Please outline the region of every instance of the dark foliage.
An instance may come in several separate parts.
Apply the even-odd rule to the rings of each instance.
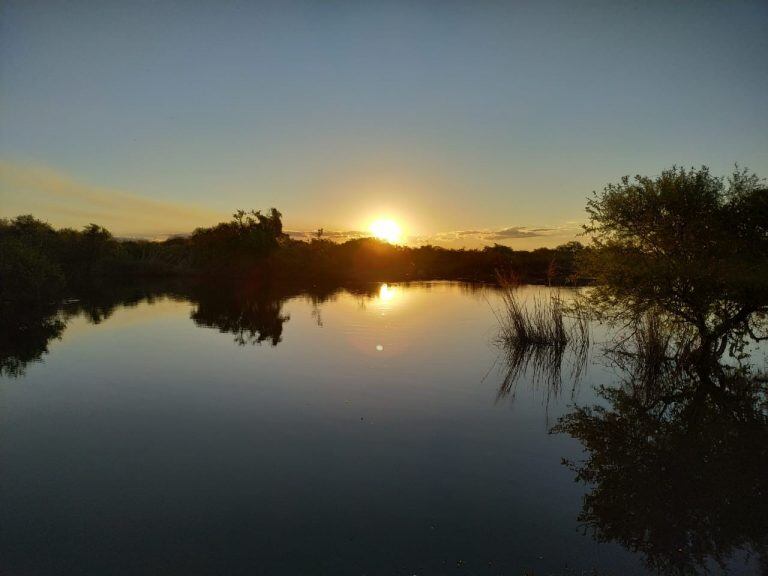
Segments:
[[[663,313],[667,322],[695,329],[699,346],[705,355],[729,347],[739,347],[745,336],[758,339],[768,306],[768,190],[756,176],[745,171],[737,171],[727,180],[712,176],[705,166],[698,170],[673,168],[654,178],[637,176],[608,186],[588,203],[589,223],[584,229],[593,236],[593,245],[581,258],[586,274],[596,280],[591,300],[595,308],[609,317],[636,324],[649,311]]]
[[[319,238],[306,242],[289,239],[283,232],[280,212],[272,208],[267,216],[257,211],[235,213],[231,221],[208,228],[198,228],[189,238],[173,238],[162,242],[118,240],[105,229],[93,224],[80,231],[55,228],[30,216],[20,216],[12,220],[0,220],[0,302],[36,302],[55,299],[106,278],[193,276],[225,279],[278,280],[284,282],[324,283],[440,279],[494,281],[498,271],[514,275],[523,281],[563,284],[576,281],[575,260],[582,247],[574,242],[557,248],[518,252],[501,244],[477,250],[453,250],[432,246],[413,248],[393,245],[371,238],[358,239],[339,244]]]
[[[282,231],[281,213],[272,207],[268,216],[264,216],[258,211],[247,212],[240,210],[235,213],[232,221],[219,224],[211,228],[197,228],[188,241],[193,263],[199,270],[209,273],[237,274],[242,271],[249,271],[258,267],[266,257],[275,251],[286,237]]]

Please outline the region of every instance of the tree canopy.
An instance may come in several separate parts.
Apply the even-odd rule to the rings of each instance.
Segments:
[[[584,230],[593,240],[592,249],[585,253],[582,270],[595,281],[590,300],[596,310],[608,317],[635,323],[651,309],[663,314],[669,321],[688,327],[696,334],[700,346],[723,350],[729,341],[733,346],[746,333],[757,338],[768,307],[768,190],[756,175],[737,168],[729,178],[713,177],[708,168],[692,169],[673,167],[654,177],[625,177],[618,183],[609,185],[590,199],[587,206],[589,220]]]

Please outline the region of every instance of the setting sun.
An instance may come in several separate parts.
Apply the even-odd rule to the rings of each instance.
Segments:
[[[392,220],[388,219],[380,219],[373,222],[370,227],[370,230],[375,237],[390,243],[400,243],[402,234],[400,226]]]

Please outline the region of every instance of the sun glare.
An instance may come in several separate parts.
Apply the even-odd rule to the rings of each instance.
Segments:
[[[401,240],[402,233],[398,224],[392,220],[388,219],[380,219],[373,222],[370,227],[370,230],[375,237],[390,243],[399,243]]]
[[[394,299],[397,293],[398,289],[385,283],[380,286],[379,295],[380,300],[384,302],[388,302]]]

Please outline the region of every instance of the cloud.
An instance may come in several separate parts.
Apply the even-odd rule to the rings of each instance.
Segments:
[[[506,243],[518,241],[517,246],[521,242],[529,247],[539,245],[556,245],[575,238],[578,228],[570,222],[560,226],[543,227],[513,226],[497,229],[469,229],[441,232],[419,238],[418,242],[411,238],[410,243],[415,244],[428,244],[445,245],[453,247],[480,247],[498,243]]]
[[[224,215],[210,210],[185,204],[152,199],[117,189],[95,186],[78,181],[66,174],[46,167],[25,165],[0,160],[0,196],[2,200],[2,215],[7,217],[25,213],[30,213],[55,225],[79,228],[92,222],[102,225],[119,235],[149,236],[154,237],[189,232],[196,227],[211,225],[221,220]]]
[[[548,229],[536,229],[530,230],[523,227],[515,226],[502,229],[494,232],[486,236],[487,239],[494,240],[514,239],[535,237],[544,235],[541,232]]]
[[[463,240],[468,240],[487,241],[517,239],[544,236],[546,232],[554,230],[553,228],[530,228],[519,226],[513,226],[497,230],[483,229],[471,229],[437,233],[430,238],[438,242],[453,242]]]

